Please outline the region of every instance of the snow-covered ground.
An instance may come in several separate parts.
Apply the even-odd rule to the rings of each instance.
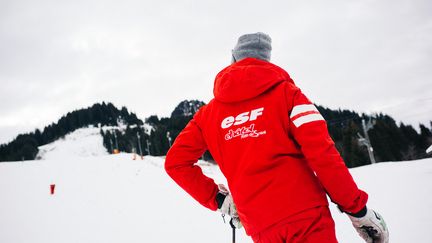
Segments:
[[[107,155],[100,152],[103,148],[100,141],[99,147],[92,142],[89,149],[84,141],[92,136],[90,131],[77,131],[58,141],[45,147],[44,160],[20,162],[0,163],[0,242],[11,243],[73,243],[161,242],[210,243],[231,242],[231,230],[228,224],[224,224],[220,215],[201,206],[178,187],[166,174],[163,169],[163,158],[146,156],[144,160],[132,160],[132,154]],[[432,243],[432,158],[411,162],[383,163],[350,170],[360,186],[370,194],[369,206],[380,212],[386,220],[390,229],[391,243]],[[331,209],[336,222],[339,243],[358,243],[362,242],[344,214],[339,213],[333,205]],[[216,166],[200,162],[204,172],[218,182],[224,182],[224,178]],[[243,230],[237,230],[237,243],[252,242],[245,234]],[[79,143],[89,151],[74,153],[69,153]],[[56,184],[55,195],[50,195],[50,184]]]

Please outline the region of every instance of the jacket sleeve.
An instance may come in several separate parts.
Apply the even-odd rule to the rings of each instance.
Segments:
[[[212,210],[216,210],[217,208],[216,195],[218,191],[218,187],[212,179],[204,175],[200,167],[195,164],[207,149],[201,130],[197,123],[195,116],[187,125],[178,136],[167,154],[165,162],[165,169],[169,176],[181,187],[197,201],[204,206]]]
[[[336,148],[328,132],[326,122],[317,109],[301,91],[301,90],[293,85],[290,90],[288,97],[290,97],[288,106],[291,108],[289,115],[289,128],[299,146],[309,165],[317,176],[320,182],[333,202],[337,204],[341,210],[350,213],[357,213],[365,207],[368,198],[367,194],[358,188],[344,162]]]

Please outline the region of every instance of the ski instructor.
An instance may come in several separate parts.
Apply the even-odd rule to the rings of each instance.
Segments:
[[[336,243],[335,226],[328,205],[327,195],[347,215],[362,238],[369,243],[388,243],[389,234],[385,222],[379,214],[366,206],[368,195],[358,188],[328,133],[326,122],[313,104],[294,83],[286,71],[270,62],[271,46],[271,37],[260,32],[251,34],[242,35],[232,51],[232,63],[217,75],[214,84],[214,99],[200,109],[180,134],[166,156],[165,167],[166,171],[173,180],[202,205],[212,210],[216,210],[233,218],[234,225],[239,228],[243,226],[254,242],[267,243],[291,242],[302,243]],[[201,168],[195,164],[207,149],[209,150],[228,182],[228,188],[215,182],[203,174]]]

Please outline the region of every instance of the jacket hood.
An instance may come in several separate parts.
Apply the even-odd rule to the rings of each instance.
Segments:
[[[226,103],[229,103],[241,101],[253,98],[265,92],[276,85],[284,81],[293,82],[287,72],[281,68],[269,62],[268,62],[253,58],[246,58],[227,67],[217,74],[216,79],[215,79],[213,92],[216,100]]]

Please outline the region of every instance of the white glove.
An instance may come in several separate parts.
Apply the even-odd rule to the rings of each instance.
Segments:
[[[228,215],[232,218],[231,223],[237,228],[242,228],[242,225],[238,215],[236,207],[233,201],[233,199],[231,195],[224,185],[220,184],[219,187],[219,193],[225,195],[225,197],[221,206],[221,207],[217,210],[222,213],[223,217],[226,215]]]
[[[365,216],[359,218],[352,216],[348,215],[353,225],[360,236],[368,243],[389,243],[389,232],[383,217],[371,209],[367,209],[367,212]]]

